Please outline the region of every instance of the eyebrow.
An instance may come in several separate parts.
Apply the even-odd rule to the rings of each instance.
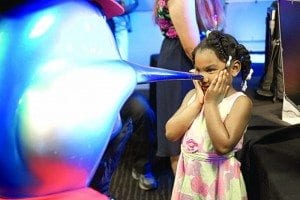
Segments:
[[[215,64],[213,64],[206,66],[202,67],[194,65],[196,66],[193,67],[197,68],[200,68],[205,69],[219,67]]]

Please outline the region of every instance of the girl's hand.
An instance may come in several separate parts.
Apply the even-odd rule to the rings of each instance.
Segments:
[[[196,95],[195,102],[200,104],[203,105],[204,101],[204,93],[201,87],[200,82],[199,80],[193,80],[193,83],[195,87]],[[193,69],[189,71],[192,73],[195,73],[195,70]]]
[[[204,102],[204,94],[202,89],[200,85],[200,81],[196,80],[193,80],[194,85],[195,87],[196,93],[196,97],[195,101],[196,101],[200,104],[202,105]]]
[[[229,89],[229,83],[228,85],[229,79],[229,75],[227,71],[225,70],[223,70],[219,72],[218,76],[215,77],[213,81],[212,81],[205,94],[205,95],[204,99],[205,103],[214,103],[219,104],[223,99],[227,93]]]

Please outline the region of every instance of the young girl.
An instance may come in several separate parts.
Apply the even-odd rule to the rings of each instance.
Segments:
[[[240,163],[234,156],[235,152],[242,147],[243,135],[246,131],[247,125],[251,115],[252,102],[243,92],[239,92],[234,89],[232,84],[233,78],[237,76],[241,70],[244,89],[246,88],[246,82],[250,77],[252,72],[249,52],[244,46],[240,44],[230,35],[217,31],[212,31],[207,38],[200,43],[195,49],[193,53],[194,69],[194,73],[199,73],[204,76],[202,81],[194,81],[195,89],[191,90],[185,97],[180,107],[177,111],[168,121],[166,125],[166,137],[173,142],[182,138],[180,159],[178,163],[172,195],[172,200],[193,200],[197,199],[226,200],[236,200],[247,199],[247,196],[243,179],[240,169]]]

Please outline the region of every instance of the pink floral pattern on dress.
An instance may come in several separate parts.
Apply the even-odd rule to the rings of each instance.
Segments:
[[[166,7],[166,0],[159,0],[158,3],[159,7]]]
[[[188,152],[192,153],[197,151],[199,147],[197,143],[192,139],[188,139],[185,144],[186,146],[186,148],[187,152]]]
[[[185,167],[185,172],[184,172],[186,175],[193,176],[193,175],[201,170],[201,163],[191,162],[190,161],[188,165],[190,166]]]
[[[189,196],[190,195],[180,194],[179,198],[177,199],[184,200],[193,200],[193,197]]]
[[[191,181],[191,186],[192,190],[196,193],[200,193],[202,196],[206,197],[208,194],[209,186],[202,180],[201,176],[195,176],[197,177],[193,177]]]
[[[173,24],[171,20],[166,0],[158,0],[158,8],[157,12],[156,21],[163,35],[169,38],[178,38],[178,36]]]

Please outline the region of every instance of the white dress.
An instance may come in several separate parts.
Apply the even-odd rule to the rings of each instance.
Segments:
[[[209,200],[236,200],[247,199],[247,196],[244,182],[242,174],[240,170],[240,162],[234,157],[234,153],[238,150],[242,148],[243,136],[234,149],[234,150],[225,155],[217,155],[214,149],[207,130],[203,109],[194,121],[189,129],[183,138],[181,146],[181,152],[177,168],[171,200],[198,200],[202,199]],[[227,97],[218,105],[218,106],[222,120],[223,122],[231,109],[233,104],[237,98],[245,94],[241,92],[237,92]]]

